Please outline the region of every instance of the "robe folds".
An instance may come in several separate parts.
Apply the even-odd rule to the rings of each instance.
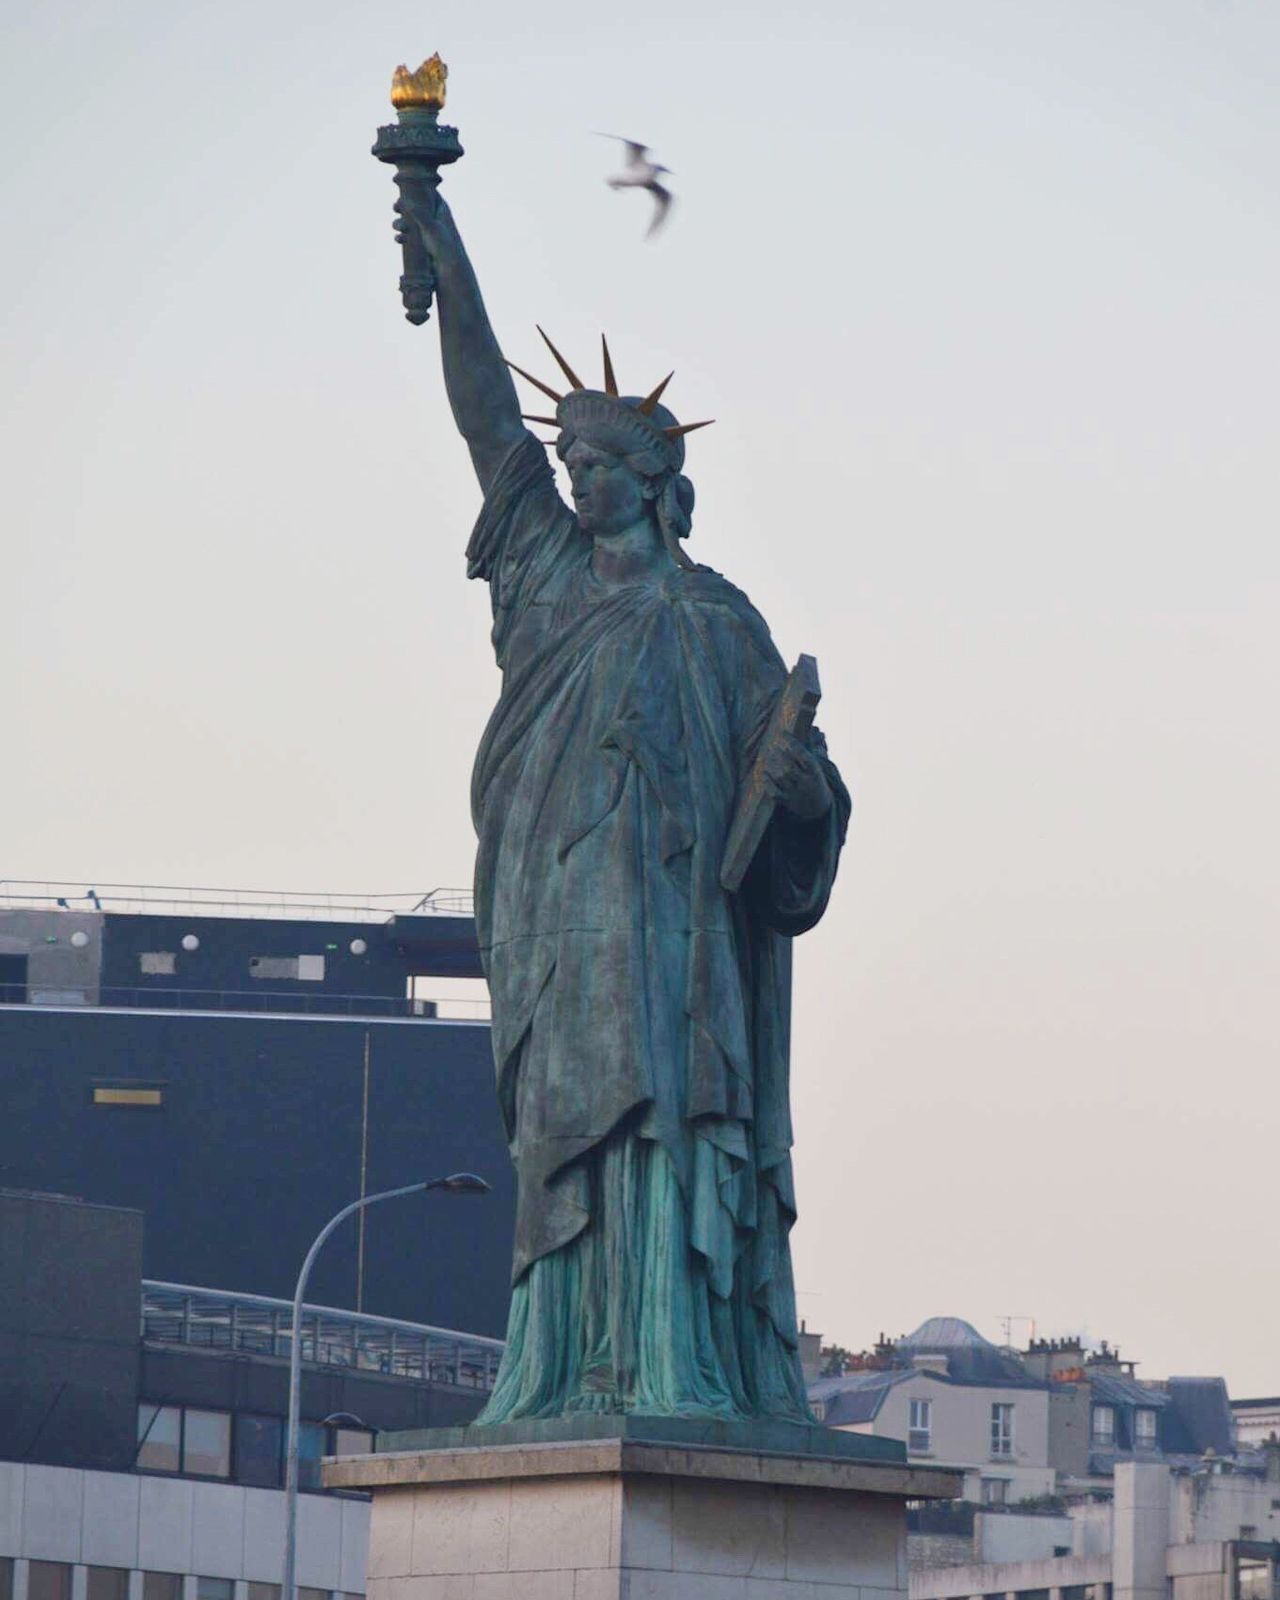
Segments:
[[[513,1297],[506,1355],[482,1423],[597,1409],[691,1416],[809,1418],[799,1366],[788,1236],[795,1215],[788,1094],[791,937],[818,921],[832,886],[850,804],[818,734],[813,739],[836,800],[825,817],[806,823],[777,811],[739,892],[723,891],[718,874],[739,790],[787,672],[762,619],[739,590],[708,569],[676,570],[626,585],[604,584],[591,572],[591,543],[557,493],[542,445],[525,433],[493,481],[468,550],[469,575],[489,582],[502,691],[476,757],[471,800],[479,842],[475,880],[477,930],[491,996],[498,1097],[518,1181]]]

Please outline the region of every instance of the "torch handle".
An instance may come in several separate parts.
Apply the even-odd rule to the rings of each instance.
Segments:
[[[396,123],[379,128],[371,154],[394,167],[394,179],[402,197],[396,208],[404,216],[409,207],[411,190],[435,192],[440,185],[442,166],[456,161],[464,154],[455,129],[438,123],[437,108],[424,111],[398,110]],[[434,263],[417,227],[405,217],[397,229],[402,247],[403,274],[400,280],[400,290],[407,320],[417,326],[429,320],[436,284]]]
[[[402,218],[398,228],[402,250],[403,271],[399,285],[406,318],[412,325],[420,325],[429,320],[437,281],[434,263],[418,229],[404,215],[407,204],[397,206]],[[394,180],[404,201],[410,188],[421,189],[425,184],[436,190],[441,180],[438,168],[428,163],[419,160],[395,165]]]

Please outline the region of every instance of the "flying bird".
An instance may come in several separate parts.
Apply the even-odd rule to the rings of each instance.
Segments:
[[[605,180],[612,189],[642,188],[652,196],[654,201],[654,212],[645,236],[652,237],[663,224],[673,200],[670,192],[659,180],[660,175],[669,173],[671,169],[649,160],[649,147],[633,140],[606,134],[600,136],[617,139],[626,145],[628,163],[622,172]]]

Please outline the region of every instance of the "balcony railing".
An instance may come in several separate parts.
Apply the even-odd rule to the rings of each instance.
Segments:
[[[304,1363],[483,1391],[492,1390],[504,1346],[501,1340],[366,1314],[308,1305],[302,1314],[301,1355]],[[292,1304],[286,1300],[145,1280],[142,1287],[142,1336],[145,1341],[215,1351],[242,1352],[287,1359],[291,1348]]]

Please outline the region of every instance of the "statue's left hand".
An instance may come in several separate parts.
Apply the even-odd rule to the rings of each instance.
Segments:
[[[804,742],[788,733],[783,733],[772,742],[764,758],[765,776],[779,804],[793,815],[803,820],[815,820],[826,814],[832,803],[832,793],[818,759]]]

